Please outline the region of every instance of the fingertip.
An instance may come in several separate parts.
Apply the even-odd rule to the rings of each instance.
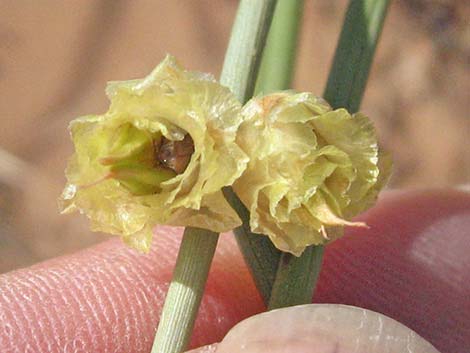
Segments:
[[[163,227],[157,234],[150,254],[143,254],[127,247],[118,239],[113,239],[81,252],[48,261],[29,268],[16,271],[0,276],[0,351],[65,352],[80,348],[86,351],[107,352],[149,352],[151,347],[162,305],[171,276],[181,235],[179,230]],[[242,319],[263,309],[261,300],[230,234],[221,236],[218,253],[215,258],[195,328],[192,343],[192,347],[219,341],[231,326]]]

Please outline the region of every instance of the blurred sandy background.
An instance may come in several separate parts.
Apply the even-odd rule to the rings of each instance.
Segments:
[[[237,3],[233,0],[164,1],[146,0],[29,1],[3,0],[0,4],[0,110],[2,125],[0,132],[0,273],[85,247],[104,239],[105,235],[89,233],[85,217],[76,215],[58,216],[56,200],[64,183],[63,170],[72,148],[66,128],[69,121],[77,116],[105,111],[108,103],[104,93],[105,81],[137,78],[146,75],[168,52],[178,57],[186,68],[219,74]],[[470,5],[464,0],[395,0],[390,10],[361,110],[368,114],[375,122],[384,145],[393,152],[396,166],[391,187],[425,187],[461,184],[470,182],[470,164],[468,142],[470,135],[469,117]],[[306,0],[306,6],[294,88],[321,94],[334,50],[347,0]]]

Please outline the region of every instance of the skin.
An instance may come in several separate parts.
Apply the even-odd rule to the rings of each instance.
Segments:
[[[374,208],[358,219],[369,224],[369,229],[347,229],[345,237],[328,246],[315,300],[321,303],[340,303],[369,309],[383,314],[411,328],[443,353],[464,352],[470,345],[470,303],[467,298],[470,291],[470,236],[470,193],[454,190],[395,192],[385,194]],[[0,352],[149,352],[180,238],[180,231],[163,227],[156,230],[154,246],[149,254],[141,255],[114,239],[75,254],[47,261],[32,267],[0,275]],[[264,307],[231,236],[227,234],[221,237],[192,341],[192,347],[219,342],[237,322],[263,311]],[[237,327],[226,337],[236,346],[240,341],[264,332],[263,339],[269,343],[278,337],[287,319],[280,319],[272,330],[265,330],[275,317],[258,317],[249,320],[259,320],[259,329],[237,336]],[[344,352],[343,345],[351,344],[352,337],[342,335],[333,342],[339,342],[339,348],[311,351],[316,352]],[[274,342],[282,349],[273,352],[298,352],[290,336],[283,342]],[[314,339],[318,328],[308,328],[303,336],[312,338],[319,345],[322,338]],[[339,319],[338,307],[331,307],[330,317]],[[299,309],[309,320],[308,307]],[[391,327],[388,319],[384,318],[385,328]],[[200,351],[214,352],[214,347]],[[328,336],[335,330],[325,331]],[[302,322],[294,318],[293,324]]]

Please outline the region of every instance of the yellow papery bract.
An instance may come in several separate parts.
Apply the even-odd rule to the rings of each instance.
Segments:
[[[373,205],[380,190],[390,175],[390,160],[380,152],[373,127],[369,119],[360,113],[351,115],[344,109],[333,110],[324,100],[307,93],[297,93],[286,91],[252,99],[242,109],[243,120],[237,136],[237,142],[250,158],[247,169],[234,184],[234,190],[251,213],[250,225],[253,232],[268,235],[276,247],[283,251],[299,256],[308,245],[327,243],[342,233],[334,229],[339,226],[364,226],[364,223],[347,221],[353,216]]]
[[[66,173],[68,183],[59,201],[62,212],[78,210],[90,217],[92,229],[120,235],[131,245],[142,250],[148,250],[153,226],[160,224],[200,227],[217,232],[229,231],[241,223],[238,217],[222,196],[221,188],[231,184],[243,173],[249,159],[234,141],[241,119],[241,105],[229,90],[216,82],[212,76],[183,70],[170,55],[145,79],[109,83],[106,91],[111,101],[110,109],[104,114],[83,117],[71,122],[70,129],[76,152],[69,162]],[[163,138],[172,141],[182,141],[186,134],[190,135],[194,148],[189,163],[182,173],[178,174],[163,168],[155,168],[155,144]]]

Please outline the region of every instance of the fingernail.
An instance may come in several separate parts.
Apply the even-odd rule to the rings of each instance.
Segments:
[[[216,352],[217,344],[213,344],[211,345],[210,345],[202,347],[189,351],[185,352],[188,353],[214,353]]]
[[[218,347],[216,353],[231,353],[235,352],[252,353],[268,352],[273,353],[298,353],[302,352],[321,353],[349,353],[353,352],[370,353],[439,353],[434,347],[414,332],[396,321],[383,315],[364,309],[343,305],[321,304],[311,304],[276,310],[254,316],[236,325],[227,335]]]

